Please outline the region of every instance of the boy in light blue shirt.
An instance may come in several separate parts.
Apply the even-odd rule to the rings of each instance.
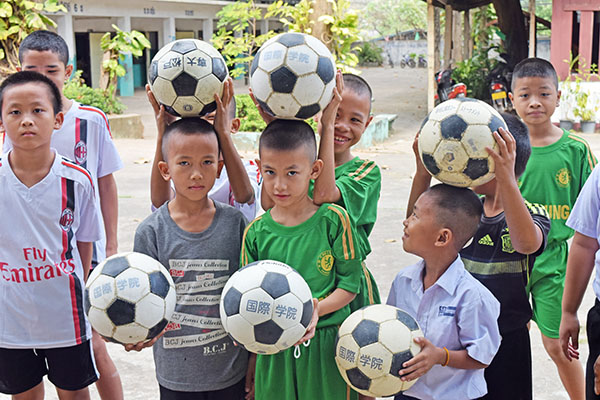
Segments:
[[[425,337],[414,339],[423,348],[418,355],[404,363],[400,373],[406,381],[420,378],[410,389],[396,396],[396,400],[413,399],[445,399],[462,400],[479,398],[487,393],[484,370],[494,357],[499,347],[501,339],[497,322],[500,311],[500,305],[491,292],[466,271],[458,253],[476,232],[482,212],[482,203],[471,190],[441,184],[432,187],[422,194],[415,203],[412,214],[404,221],[403,249],[422,258],[421,261],[400,271],[393,282],[387,303],[405,310],[417,320]]]

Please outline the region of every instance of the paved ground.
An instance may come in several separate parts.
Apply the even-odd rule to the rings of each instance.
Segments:
[[[386,299],[393,278],[399,269],[414,262],[417,258],[405,253],[401,246],[402,227],[414,164],[410,147],[413,135],[425,114],[425,92],[426,78],[424,70],[414,69],[390,69],[379,68],[365,70],[363,76],[373,85],[375,101],[373,107],[375,113],[394,113],[400,114],[394,126],[396,132],[387,142],[358,154],[375,160],[382,169],[382,192],[378,207],[378,220],[370,239],[373,250],[367,261],[379,285],[382,297]],[[128,251],[132,249],[133,235],[136,227],[150,212],[149,190],[150,162],[153,156],[155,132],[153,116],[142,92],[137,92],[134,98],[125,99],[130,111],[142,114],[145,127],[145,140],[125,139],[115,140],[125,165],[124,169],[115,174],[119,189],[119,251]],[[116,363],[124,383],[125,398],[143,400],[159,398],[151,352],[148,348],[140,353],[127,353],[118,345],[108,344],[109,351]],[[539,331],[534,323],[531,329],[533,355],[534,387],[534,398],[538,400],[560,400],[569,398],[560,383],[556,369],[542,347]],[[590,286],[579,315],[581,321],[585,321],[586,313],[594,301]],[[600,135],[586,135],[596,154],[600,154]],[[47,385],[47,399],[57,399],[51,386]],[[583,361],[587,357],[585,337],[581,337]],[[245,89],[236,83],[236,93],[243,93]],[[92,399],[99,398],[96,391],[92,386]],[[254,154],[243,154],[254,159]],[[8,398],[0,394],[0,399]]]

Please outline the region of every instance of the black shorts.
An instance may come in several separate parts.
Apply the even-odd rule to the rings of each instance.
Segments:
[[[237,383],[229,387],[219,390],[214,391],[194,392],[173,391],[160,385],[160,399],[163,400],[243,400],[245,396],[245,379],[242,379]]]
[[[97,380],[98,376],[94,363],[91,342],[89,339],[82,344],[70,347],[45,349],[12,349],[0,348],[0,392],[7,394],[18,394],[34,388],[42,381],[44,376],[48,374],[48,379],[58,388],[73,391],[83,389]]]
[[[532,367],[531,348],[529,330],[525,326],[514,331],[502,334],[502,339],[499,350],[489,366],[484,371],[488,392],[489,393],[482,398],[488,400],[532,400]]]
[[[587,317],[587,324],[586,328],[589,348],[589,354],[586,366],[585,380],[586,386],[586,400],[600,399],[600,396],[595,395],[594,390],[594,375],[593,366],[597,358],[600,354],[600,303],[597,298],[593,307],[589,311]]]

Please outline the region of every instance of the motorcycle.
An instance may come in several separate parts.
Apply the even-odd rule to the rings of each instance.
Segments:
[[[499,112],[508,112],[512,111],[512,105],[508,98],[508,94],[510,90],[512,78],[512,68],[509,62],[508,55],[505,53],[500,54],[500,59],[496,66],[491,70],[487,77],[492,106]]]
[[[420,68],[427,68],[427,60],[425,56],[421,54],[419,54],[417,60],[417,66]]]
[[[437,93],[435,96],[436,104],[438,104],[452,98],[467,97],[467,88],[466,84],[462,83],[457,83],[452,77],[452,69],[447,69],[440,71],[436,72],[435,76],[435,80],[437,85]]]
[[[404,67],[409,66],[410,68],[414,68],[416,67],[416,63],[414,59],[409,54],[405,54],[400,61],[400,67],[402,68],[406,68]]]

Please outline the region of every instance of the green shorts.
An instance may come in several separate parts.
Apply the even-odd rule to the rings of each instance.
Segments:
[[[364,262],[362,262],[363,273],[361,275],[360,288],[359,292],[349,305],[350,307],[350,311],[353,312],[367,305],[376,304],[380,304],[381,302],[379,290],[371,272],[369,271]]]
[[[294,347],[273,355],[258,355],[256,364],[255,387],[255,400],[272,400],[276,399],[295,400],[356,400],[357,396],[344,381],[340,374],[335,361],[335,342],[338,328],[335,326],[316,329],[315,335],[310,341],[309,346],[299,345],[300,355],[299,359],[294,357]]]
[[[532,301],[533,319],[537,324],[543,335],[550,338],[559,338],[559,330],[561,317],[562,297],[563,293],[568,252],[568,246],[566,242],[550,243],[545,250],[536,260],[527,286],[527,290],[531,295]]]

